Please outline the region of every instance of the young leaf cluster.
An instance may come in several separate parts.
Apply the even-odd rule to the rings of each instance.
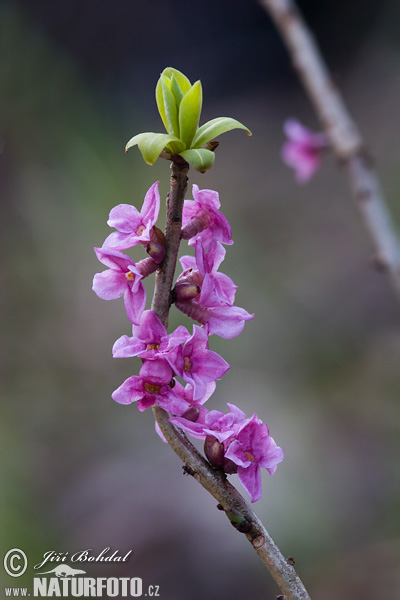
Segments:
[[[137,145],[146,163],[153,165],[162,152],[166,158],[170,158],[174,155],[179,155],[197,170],[203,173],[212,167],[214,160],[213,144],[209,143],[219,135],[234,129],[243,129],[251,136],[250,130],[240,122],[230,117],[218,117],[211,120],[199,127],[203,99],[201,81],[196,81],[193,85],[183,73],[169,66],[162,72],[156,87],[156,99],[158,110],[167,133],[157,133],[149,132],[138,134],[131,138],[126,146],[126,152],[133,146]]]

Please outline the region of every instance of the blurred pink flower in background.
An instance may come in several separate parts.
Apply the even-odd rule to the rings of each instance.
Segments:
[[[305,183],[312,177],[319,167],[321,162],[323,150],[329,146],[329,142],[326,135],[321,132],[317,133],[313,132],[294,119],[288,119],[284,125],[284,131],[288,139],[283,146],[281,155],[284,163],[295,169],[296,180],[300,183]]]

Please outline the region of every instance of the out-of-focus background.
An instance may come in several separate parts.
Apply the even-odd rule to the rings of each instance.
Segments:
[[[138,371],[139,360],[112,360],[112,343],[131,330],[121,301],[103,302],[91,290],[93,274],[104,269],[92,253],[110,231],[106,224],[109,209],[124,201],[140,207],[147,188],[158,179],[163,199],[168,191],[169,164],[160,159],[154,167],[146,166],[136,148],[124,155],[124,143],[138,131],[163,131],[153,97],[159,73],[168,65],[182,70],[191,80],[202,79],[204,94],[203,122],[218,115],[234,116],[254,131],[251,139],[238,130],[221,137],[214,168],[205,175],[190,171],[190,182],[219,191],[223,211],[231,223],[234,240],[222,268],[238,284],[237,303],[256,315],[235,340],[212,339],[212,347],[232,365],[208,405],[225,411],[226,402],[236,403],[250,415],[256,410],[287,455],[274,476],[263,475],[264,496],[254,507],[286,556],[292,557],[312,596],[321,600],[373,600],[400,594],[400,434],[400,312],[386,277],[371,268],[372,248],[340,168],[330,154],[310,184],[298,186],[291,171],[280,160],[283,120],[294,115],[315,131],[319,127],[275,30],[257,2],[222,0],[188,3],[136,0],[2,1],[0,5],[0,143],[2,279],[1,557],[10,548],[19,547],[27,553],[30,567],[20,580],[2,574],[1,585],[31,585],[34,566],[48,550],[73,553],[83,549],[134,551],[125,565],[87,565],[88,576],[142,576],[145,585],[158,584],[162,600],[272,598],[280,593],[246,540],[232,528],[197,482],[182,475],[180,462],[155,434],[152,414],[112,402],[111,393],[124,379]],[[396,0],[304,1],[300,2],[350,107],[376,159],[393,214],[400,221],[400,135],[399,6]],[[170,326],[186,322],[173,309]]]

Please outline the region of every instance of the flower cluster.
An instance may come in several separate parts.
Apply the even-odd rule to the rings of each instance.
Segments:
[[[283,453],[269,434],[268,428],[255,414],[249,418],[233,404],[228,404],[229,412],[225,414],[214,410],[208,411],[204,404],[214,392],[216,380],[220,379],[231,366],[219,355],[209,348],[209,337],[213,334],[229,339],[240,334],[246,322],[254,317],[245,310],[234,305],[236,286],[230,278],[218,270],[225,257],[225,245],[232,245],[231,228],[221,211],[218,193],[193,186],[193,200],[184,200],[181,237],[195,248],[195,256],[181,257],[182,272],[177,278],[172,294],[175,306],[198,323],[193,325],[192,334],[182,325],[170,334],[153,311],[145,310],[146,294],[142,280],[157,270],[165,255],[165,237],[156,226],[160,205],[158,183],[149,188],[140,212],[134,206],[122,204],[112,209],[108,224],[117,230],[107,237],[102,248],[95,248],[96,257],[109,269],[95,275],[92,288],[99,297],[108,300],[123,296],[127,315],[132,324],[132,336],[123,335],[113,345],[113,356],[117,358],[139,357],[143,362],[138,375],[131,376],[112,394],[112,398],[121,405],[136,402],[140,412],[153,405],[158,405],[170,414],[172,423],[192,435],[205,441],[205,454],[211,463],[229,473],[237,473],[253,502],[261,498],[261,483],[260,466],[272,474],[283,457]],[[149,257],[136,263],[122,251],[140,244],[145,247]]]

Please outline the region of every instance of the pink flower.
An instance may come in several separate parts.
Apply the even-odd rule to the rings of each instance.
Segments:
[[[205,396],[206,392],[206,384],[222,377],[230,367],[223,358],[216,353],[208,349],[208,338],[207,331],[203,328],[193,325],[193,334],[183,345],[183,347],[179,346],[174,350],[165,356],[175,373],[188,383],[193,387],[193,397],[194,401],[199,400]]]
[[[208,411],[205,407],[201,406],[197,414],[191,408],[181,415],[170,418],[170,422],[187,432],[194,437],[200,439],[204,439],[208,436],[212,436],[222,443],[232,437],[246,419],[245,415],[239,408],[232,404],[228,403],[229,413],[226,414],[216,410]],[[201,405],[206,401],[202,398]],[[204,399],[208,399],[208,394]]]
[[[203,430],[205,425],[205,418],[209,411],[203,406],[213,393],[216,387],[215,381],[206,384],[206,394],[199,400],[194,402],[193,395],[193,387],[188,384],[184,387],[177,381],[174,390],[177,394],[189,403],[189,407],[184,412],[177,416],[173,416],[169,420],[171,423],[182,429],[194,437],[200,439],[204,439],[205,435]],[[165,440],[156,427],[156,431],[160,435],[161,439]]]
[[[185,256],[180,259],[181,265],[185,270],[177,279],[175,290],[178,299],[180,299],[180,291],[182,287],[185,288],[189,282],[197,285],[200,289],[200,294],[195,299],[201,306],[210,307],[226,305],[226,304],[233,305],[237,288],[232,279],[223,273],[218,272],[218,269],[225,257],[226,252],[222,245],[218,242],[214,242],[210,247],[206,254],[200,237],[196,242],[195,257],[189,256]]]
[[[225,457],[237,465],[237,471],[240,481],[249,494],[252,502],[258,501],[262,494],[261,478],[260,467],[264,468],[272,475],[275,471],[278,463],[282,461],[284,457],[282,449],[278,447],[272,437],[270,437],[268,427],[254,414],[250,420],[244,422],[236,433],[234,439],[229,443],[229,447],[225,453]]]
[[[94,248],[98,260],[110,268],[109,269],[95,275],[92,288],[99,297],[106,300],[116,299],[124,295],[124,303],[128,317],[132,323],[138,324],[142,312],[145,306],[146,299],[146,295],[144,287],[141,281],[143,276],[133,261],[126,255],[116,250],[101,248]]]
[[[175,295],[175,306],[191,318],[204,325],[207,324],[209,334],[216,334],[226,339],[230,339],[240,334],[243,329],[245,321],[251,320],[254,316],[248,313],[245,309],[233,306],[237,287],[229,277],[217,271],[225,255],[225,251],[221,244],[214,242],[206,253],[200,238],[196,244],[196,257],[184,256],[180,261],[185,270],[178,278],[174,289]],[[194,293],[187,294],[192,288]]]
[[[160,206],[160,197],[158,187],[158,181],[149,188],[146,194],[140,213],[134,206],[127,204],[120,204],[112,209],[109,216],[108,225],[117,229],[117,232],[111,233],[104,242],[103,247],[111,248],[121,250],[133,247],[140,243],[146,246],[152,238],[152,229],[158,218]]]
[[[228,245],[234,244],[231,238],[231,229],[227,220],[219,210],[220,206],[219,196],[218,192],[206,189],[200,191],[198,185],[193,185],[192,192],[194,200],[185,200],[183,209],[182,226],[182,238],[188,240],[190,245],[195,245],[197,240],[200,238],[206,251],[216,240]]]
[[[204,433],[208,436],[213,436],[221,443],[228,444],[230,439],[231,439],[244,423],[250,421],[246,418],[245,413],[236,406],[234,404],[228,403],[229,413],[225,413],[215,410],[209,412],[205,421]]]
[[[164,357],[160,356],[150,360],[144,360],[138,376],[133,376],[127,379],[118,389],[113,392],[112,397],[114,400],[122,404],[129,404],[137,400],[139,410],[143,411],[147,408],[155,404],[173,414],[180,414],[189,408],[189,404],[186,399],[176,393],[173,388],[175,383],[172,369]]]
[[[185,301],[186,302],[179,301],[175,302],[175,306],[185,314],[194,320],[202,324],[207,326],[208,335],[215,334],[225,339],[231,339],[237,336],[242,332],[245,322],[253,319],[254,315],[248,313],[244,308],[228,305],[208,308],[200,306],[195,300]]]
[[[132,325],[132,337],[124,335],[119,338],[114,344],[113,349],[113,358],[127,358],[137,356],[143,359],[151,360],[156,358],[163,354],[168,352],[176,346],[187,340],[191,336],[184,326],[180,326],[168,336],[166,329],[154,312],[150,310],[147,310],[142,313],[139,325]]]
[[[134,402],[138,402],[138,409],[142,412],[149,407],[156,404],[165,410],[173,414],[180,414],[186,410],[189,406],[187,402],[178,395],[174,391],[167,383],[160,385],[153,384],[146,381],[141,376],[132,376],[125,381],[118,389],[113,392],[112,397],[115,401],[121,404],[130,404]]]
[[[324,133],[314,133],[292,118],[284,123],[284,130],[288,139],[285,143],[282,149],[282,160],[289,166],[295,169],[297,182],[303,183],[309,180],[320,166],[322,156],[322,152],[329,144],[327,137]]]

